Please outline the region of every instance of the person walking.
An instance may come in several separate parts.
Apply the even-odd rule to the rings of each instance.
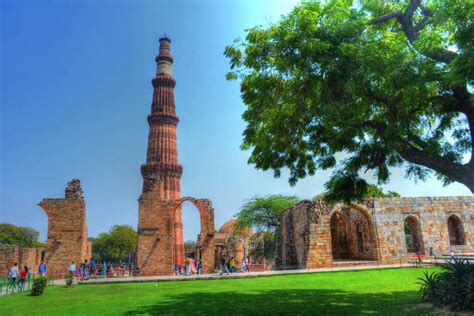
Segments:
[[[423,256],[420,250],[416,255],[417,263],[416,265],[417,267],[421,267],[423,258]]]
[[[40,265],[39,264],[38,272],[40,276],[45,277],[46,275],[47,270],[47,266],[44,260],[43,259]]]
[[[236,272],[235,267],[235,261],[233,255],[230,259],[229,264],[230,272],[232,273]]]
[[[191,259],[187,257],[185,260],[185,274],[186,276],[190,276],[191,272]]]
[[[202,274],[202,263],[201,259],[198,260],[197,269],[197,274]]]
[[[28,267],[26,265],[20,270],[19,275],[20,275],[19,286],[19,290],[23,291],[24,290],[24,286],[27,278],[28,271]]]
[[[224,255],[222,255],[221,260],[221,265],[222,269],[220,275],[223,275],[225,272],[228,276],[230,274],[229,272],[228,265],[228,261]]]
[[[68,274],[71,279],[71,283],[74,277],[74,275],[76,271],[76,266],[73,260],[69,265],[68,268]]]
[[[17,282],[19,275],[20,274],[17,265],[19,265],[15,262],[13,266],[11,267],[9,272],[8,277],[10,279],[11,283],[10,285],[12,289],[12,291],[16,288]]]

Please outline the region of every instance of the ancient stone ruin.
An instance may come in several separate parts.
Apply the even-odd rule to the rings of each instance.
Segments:
[[[67,269],[68,264],[72,261],[78,263],[82,262],[86,259],[90,260],[91,256],[91,243],[87,240],[86,209],[83,194],[79,179],[74,179],[68,183],[65,192],[65,198],[51,198],[43,199],[38,205],[44,209],[48,217],[48,228],[47,243],[44,255],[44,259],[48,265],[49,273],[53,275],[64,273]]]
[[[328,267],[344,265],[379,263],[402,263],[414,258],[416,253],[421,252],[427,254],[448,255],[452,249],[456,253],[471,253],[474,245],[474,196],[460,197],[378,198],[368,199],[359,204],[330,204],[320,201],[305,200],[290,208],[283,214],[277,246],[277,267],[281,269],[294,269]]]

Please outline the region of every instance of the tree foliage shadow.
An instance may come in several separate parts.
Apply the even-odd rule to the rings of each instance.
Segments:
[[[348,292],[341,290],[313,289],[299,289],[258,291],[252,292],[244,288],[243,293],[233,291],[217,293],[202,292],[184,293],[166,296],[161,301],[149,306],[143,306],[125,313],[127,316],[136,315],[186,314],[191,315],[239,315],[243,314],[252,315],[273,315],[277,314],[302,315],[355,315],[366,314],[389,315],[430,315],[429,308],[413,308],[413,303],[417,303],[418,293],[414,291],[383,293],[364,293]]]

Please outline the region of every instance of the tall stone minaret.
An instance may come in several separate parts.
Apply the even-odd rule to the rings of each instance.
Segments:
[[[155,60],[157,64],[156,76],[152,80],[152,84],[154,89],[151,109],[151,113],[148,117],[149,129],[148,146],[146,163],[141,166],[141,173],[144,180],[143,185],[143,192],[147,191],[151,181],[154,179],[159,179],[159,185],[164,199],[180,199],[180,179],[184,168],[178,163],[177,142],[177,138],[176,131],[179,120],[176,115],[174,97],[174,89],[176,82],[172,76],[172,67],[173,59],[170,53],[170,46],[171,40],[165,36],[159,39],[160,44],[159,53]],[[184,246],[183,237],[182,214],[181,208],[176,210],[174,230],[174,258],[175,264],[183,264],[184,258]]]

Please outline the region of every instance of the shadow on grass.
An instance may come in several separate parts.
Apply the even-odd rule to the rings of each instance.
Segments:
[[[238,314],[259,315],[268,314],[321,314],[354,315],[361,314],[402,315],[422,315],[429,314],[429,308],[420,309],[412,306],[420,301],[417,291],[364,294],[339,290],[311,289],[257,291],[250,294],[251,289],[241,291],[249,293],[235,292],[222,292],[218,293],[198,292],[165,296],[162,301],[150,306],[144,306],[125,313],[125,315],[160,314],[219,314],[223,315]]]

